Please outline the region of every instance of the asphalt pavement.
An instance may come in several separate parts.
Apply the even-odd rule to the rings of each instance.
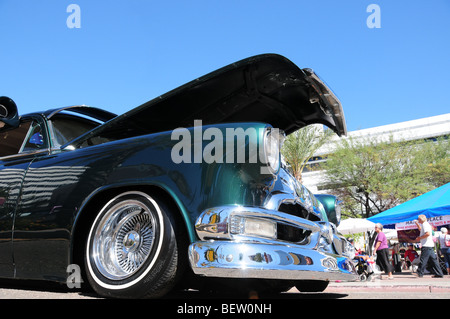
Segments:
[[[390,280],[384,275],[375,277],[373,281],[358,281],[350,282],[332,281],[323,293],[301,293],[294,287],[286,293],[278,295],[261,295],[259,299],[284,299],[288,300],[299,299],[419,299],[450,299],[450,276],[444,276],[444,278],[434,278],[430,275],[426,275],[419,279],[416,274],[409,272],[403,272],[401,273],[394,273],[394,279]],[[15,281],[6,282],[0,283],[0,299],[103,299],[92,292],[84,292],[68,289],[64,286],[44,284],[40,282],[32,284],[24,283],[19,284]],[[230,299],[247,297],[225,294],[211,295],[196,291],[189,290],[189,291],[170,293],[165,299],[187,300],[192,299],[218,299],[225,298]]]

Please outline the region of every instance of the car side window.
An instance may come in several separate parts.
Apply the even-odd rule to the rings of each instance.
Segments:
[[[47,145],[45,141],[41,127],[36,121],[24,121],[16,128],[12,128],[0,130],[0,157],[15,155],[23,153],[33,152],[38,150],[47,148]]]
[[[35,122],[33,122],[29,130],[27,137],[24,142],[22,147],[21,152],[30,152],[42,149],[47,148],[47,146],[45,142],[42,130],[40,125]]]

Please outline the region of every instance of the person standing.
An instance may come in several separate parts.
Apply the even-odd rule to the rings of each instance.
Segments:
[[[447,270],[447,274],[450,275],[450,246],[446,246],[450,244],[450,236],[448,232],[447,228],[443,227],[439,230],[441,231],[441,235],[439,237],[440,250],[444,258]]]
[[[431,225],[427,221],[426,215],[419,215],[417,220],[415,222],[417,226],[420,231],[420,236],[415,239],[420,241],[422,248],[421,247],[420,263],[418,269],[417,268],[418,277],[423,277],[424,271],[427,265],[429,260],[431,260],[432,266],[431,270],[434,274],[434,278],[443,278],[443,273],[439,265],[434,249],[434,242],[432,238],[432,229]]]
[[[389,261],[389,248],[385,234],[382,232],[383,226],[378,222],[375,226],[375,231],[377,234],[374,252],[377,256],[376,260],[376,264],[388,275],[388,279],[393,279],[394,277],[392,276],[393,268]]]

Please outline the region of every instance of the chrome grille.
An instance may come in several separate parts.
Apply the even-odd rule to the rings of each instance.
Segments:
[[[300,204],[296,203],[283,203],[279,206],[278,211],[286,213],[295,216],[313,221],[320,221],[320,218],[314,214],[312,214],[305,208]]]

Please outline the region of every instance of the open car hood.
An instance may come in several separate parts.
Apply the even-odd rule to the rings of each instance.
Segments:
[[[114,118],[70,143],[74,147],[93,137],[99,137],[117,139],[171,130],[181,127],[190,127],[194,125],[194,120],[202,120],[202,125],[243,122],[264,122],[283,130],[288,134],[304,126],[315,123],[325,124],[339,135],[346,135],[346,125],[341,104],[332,92],[311,69],[301,69],[284,57],[276,54],[265,54],[248,58],[219,69],[184,85]]]

